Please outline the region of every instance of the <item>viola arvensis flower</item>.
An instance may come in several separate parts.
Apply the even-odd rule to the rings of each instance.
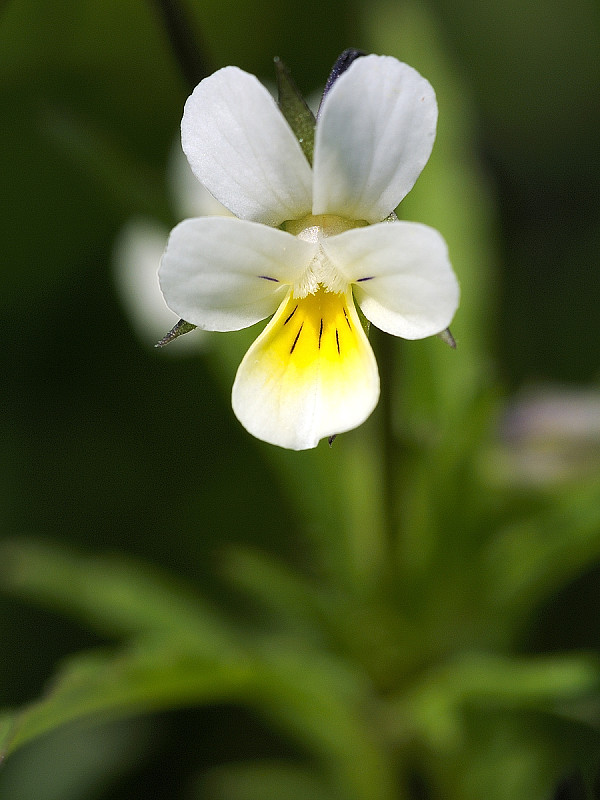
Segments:
[[[236,331],[275,314],[243,358],[232,389],[233,411],[247,430],[258,438],[283,447],[300,450],[315,447],[320,439],[357,427],[370,415],[379,398],[379,379],[376,361],[355,307],[356,302],[368,320],[385,332],[408,339],[418,339],[445,331],[457,307],[459,291],[442,236],[423,224],[396,220],[394,209],[411,189],[430,156],[435,136],[438,108],[432,86],[413,69],[391,57],[370,55],[355,59],[325,94],[316,122],[312,162],[268,91],[252,75],[228,66],[202,81],[187,100],[182,121],[182,145],[195,176],[238,218],[212,217],[185,220],[172,231],[160,268],[161,287],[169,307],[187,321],[205,330]]]

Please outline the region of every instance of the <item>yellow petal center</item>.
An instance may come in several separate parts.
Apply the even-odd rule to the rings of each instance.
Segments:
[[[233,405],[236,415],[251,433],[269,442],[294,449],[314,447],[321,438],[353,428],[365,420],[376,404],[379,392],[379,381],[375,359],[359,320],[350,289],[343,293],[331,292],[320,286],[315,293],[299,298],[291,291],[263,332],[249,349],[238,370],[233,389]]]
[[[263,343],[275,359],[293,369],[303,371],[318,359],[322,365],[340,365],[342,361],[356,353],[359,345],[358,335],[346,295],[327,291],[321,287],[317,292],[300,299],[290,295],[286,305],[277,313],[278,321],[271,329],[269,340]]]

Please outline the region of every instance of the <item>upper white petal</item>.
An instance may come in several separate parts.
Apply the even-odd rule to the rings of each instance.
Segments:
[[[437,119],[437,104],[434,91],[428,81],[412,68],[392,57],[371,55],[357,59],[335,83],[326,98],[316,127],[314,158],[313,214],[337,214],[350,218],[377,222],[387,217],[411,189],[429,157],[434,143]]]
[[[224,331],[244,328],[274,313],[288,290],[288,285],[297,280],[314,256],[316,245],[299,239],[285,232],[256,223],[227,217],[205,217],[185,220],[172,230],[159,270],[160,285],[168,306],[182,318],[204,329]]]
[[[354,283],[354,295],[364,314],[375,326],[389,333],[408,339],[420,339],[437,333],[448,327],[458,306],[459,286],[448,257],[447,246],[439,231],[419,223],[396,221],[351,230],[325,240],[322,245],[327,255],[348,281]]]
[[[186,157],[182,150],[181,143],[179,139],[172,149],[168,166],[168,175],[170,187],[171,203],[179,219],[189,218],[209,215],[214,216],[218,215],[231,216],[231,212],[216,199],[197,178],[193,173]]]
[[[235,67],[225,67],[202,81],[187,100],[181,125],[183,149],[196,176],[218,200],[238,217],[277,226],[287,219],[293,219],[309,213],[311,206],[312,176],[310,167],[294,135],[267,89],[253,76]]]

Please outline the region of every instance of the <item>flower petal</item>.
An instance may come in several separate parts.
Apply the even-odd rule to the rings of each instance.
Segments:
[[[294,282],[312,260],[316,245],[299,239],[285,232],[252,222],[226,217],[204,217],[184,221],[173,229],[163,256],[159,273],[160,283],[167,305],[182,318],[204,329],[221,331],[236,330],[249,326],[273,313],[284,298],[289,284]]]
[[[225,67],[202,81],[187,100],[181,125],[183,149],[194,173],[215,197],[238,217],[277,226],[287,219],[297,218],[310,212],[312,184],[311,169],[294,135],[267,89],[253,76],[235,67]]]
[[[178,139],[171,152],[167,171],[170,185],[171,206],[175,211],[179,219],[192,218],[203,216],[232,216],[231,212],[221,204],[195,176],[181,147],[181,143]]]
[[[448,327],[458,306],[459,294],[458,283],[448,258],[447,245],[439,232],[425,225],[409,222],[395,221],[354,229],[324,240],[322,245],[329,258],[354,286],[354,295],[364,314],[377,327],[389,333],[408,339],[420,339],[437,333]]]
[[[313,214],[337,214],[352,219],[362,219],[372,222],[382,221],[391,213],[410,190],[428,160],[434,143],[437,119],[437,105],[434,91],[428,81],[412,68],[391,57],[371,55],[357,59],[335,83],[326,98],[316,129],[314,159]]]
[[[246,429],[257,438],[282,447],[298,450],[314,448],[322,438],[354,428],[368,417],[376,405],[379,394],[379,378],[375,358],[358,318],[350,291],[345,295],[321,290],[302,299],[295,299],[291,292],[274,317],[248,351],[238,370],[232,393],[233,411]]]
[[[128,221],[119,233],[114,246],[113,258],[114,278],[120,299],[135,332],[146,347],[153,348],[156,342],[177,323],[177,318],[166,305],[158,284],[157,267],[165,247],[168,236],[168,229],[152,219],[135,218]],[[191,346],[195,348],[204,346],[207,338],[200,334],[196,336],[180,337],[181,346],[166,349],[168,353],[180,353]]]

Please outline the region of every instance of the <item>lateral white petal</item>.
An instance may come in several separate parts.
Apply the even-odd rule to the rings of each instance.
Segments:
[[[387,217],[411,189],[429,158],[434,143],[437,120],[437,104],[434,91],[429,82],[411,67],[391,57],[371,55],[357,59],[336,82],[325,99],[316,130],[314,156],[313,215],[328,213],[375,223]]]
[[[263,332],[249,349],[238,370],[232,392],[232,403],[235,414],[247,430],[259,439],[289,449],[300,450],[314,448],[322,438],[351,429],[361,424],[371,413],[377,402],[379,394],[379,377],[374,356],[356,313],[351,293],[337,294],[322,290],[299,300],[290,294]]]
[[[204,217],[185,220],[173,229],[163,256],[159,272],[160,285],[168,306],[183,319],[204,329],[221,331],[236,330],[249,326],[273,313],[285,296],[289,284],[294,282],[312,260],[316,245],[299,239],[285,232],[256,223],[227,217]]]
[[[329,258],[354,286],[354,295],[364,314],[375,326],[389,333],[408,339],[420,339],[437,333],[448,327],[458,306],[459,286],[448,257],[447,246],[439,231],[419,223],[396,221],[351,230],[325,240],[322,244]]]
[[[309,213],[311,206],[312,176],[310,167],[294,135],[267,89],[253,76],[235,67],[226,67],[203,80],[187,100],[181,126],[183,149],[196,176],[218,200],[238,217],[277,226],[285,220],[299,217]]]

